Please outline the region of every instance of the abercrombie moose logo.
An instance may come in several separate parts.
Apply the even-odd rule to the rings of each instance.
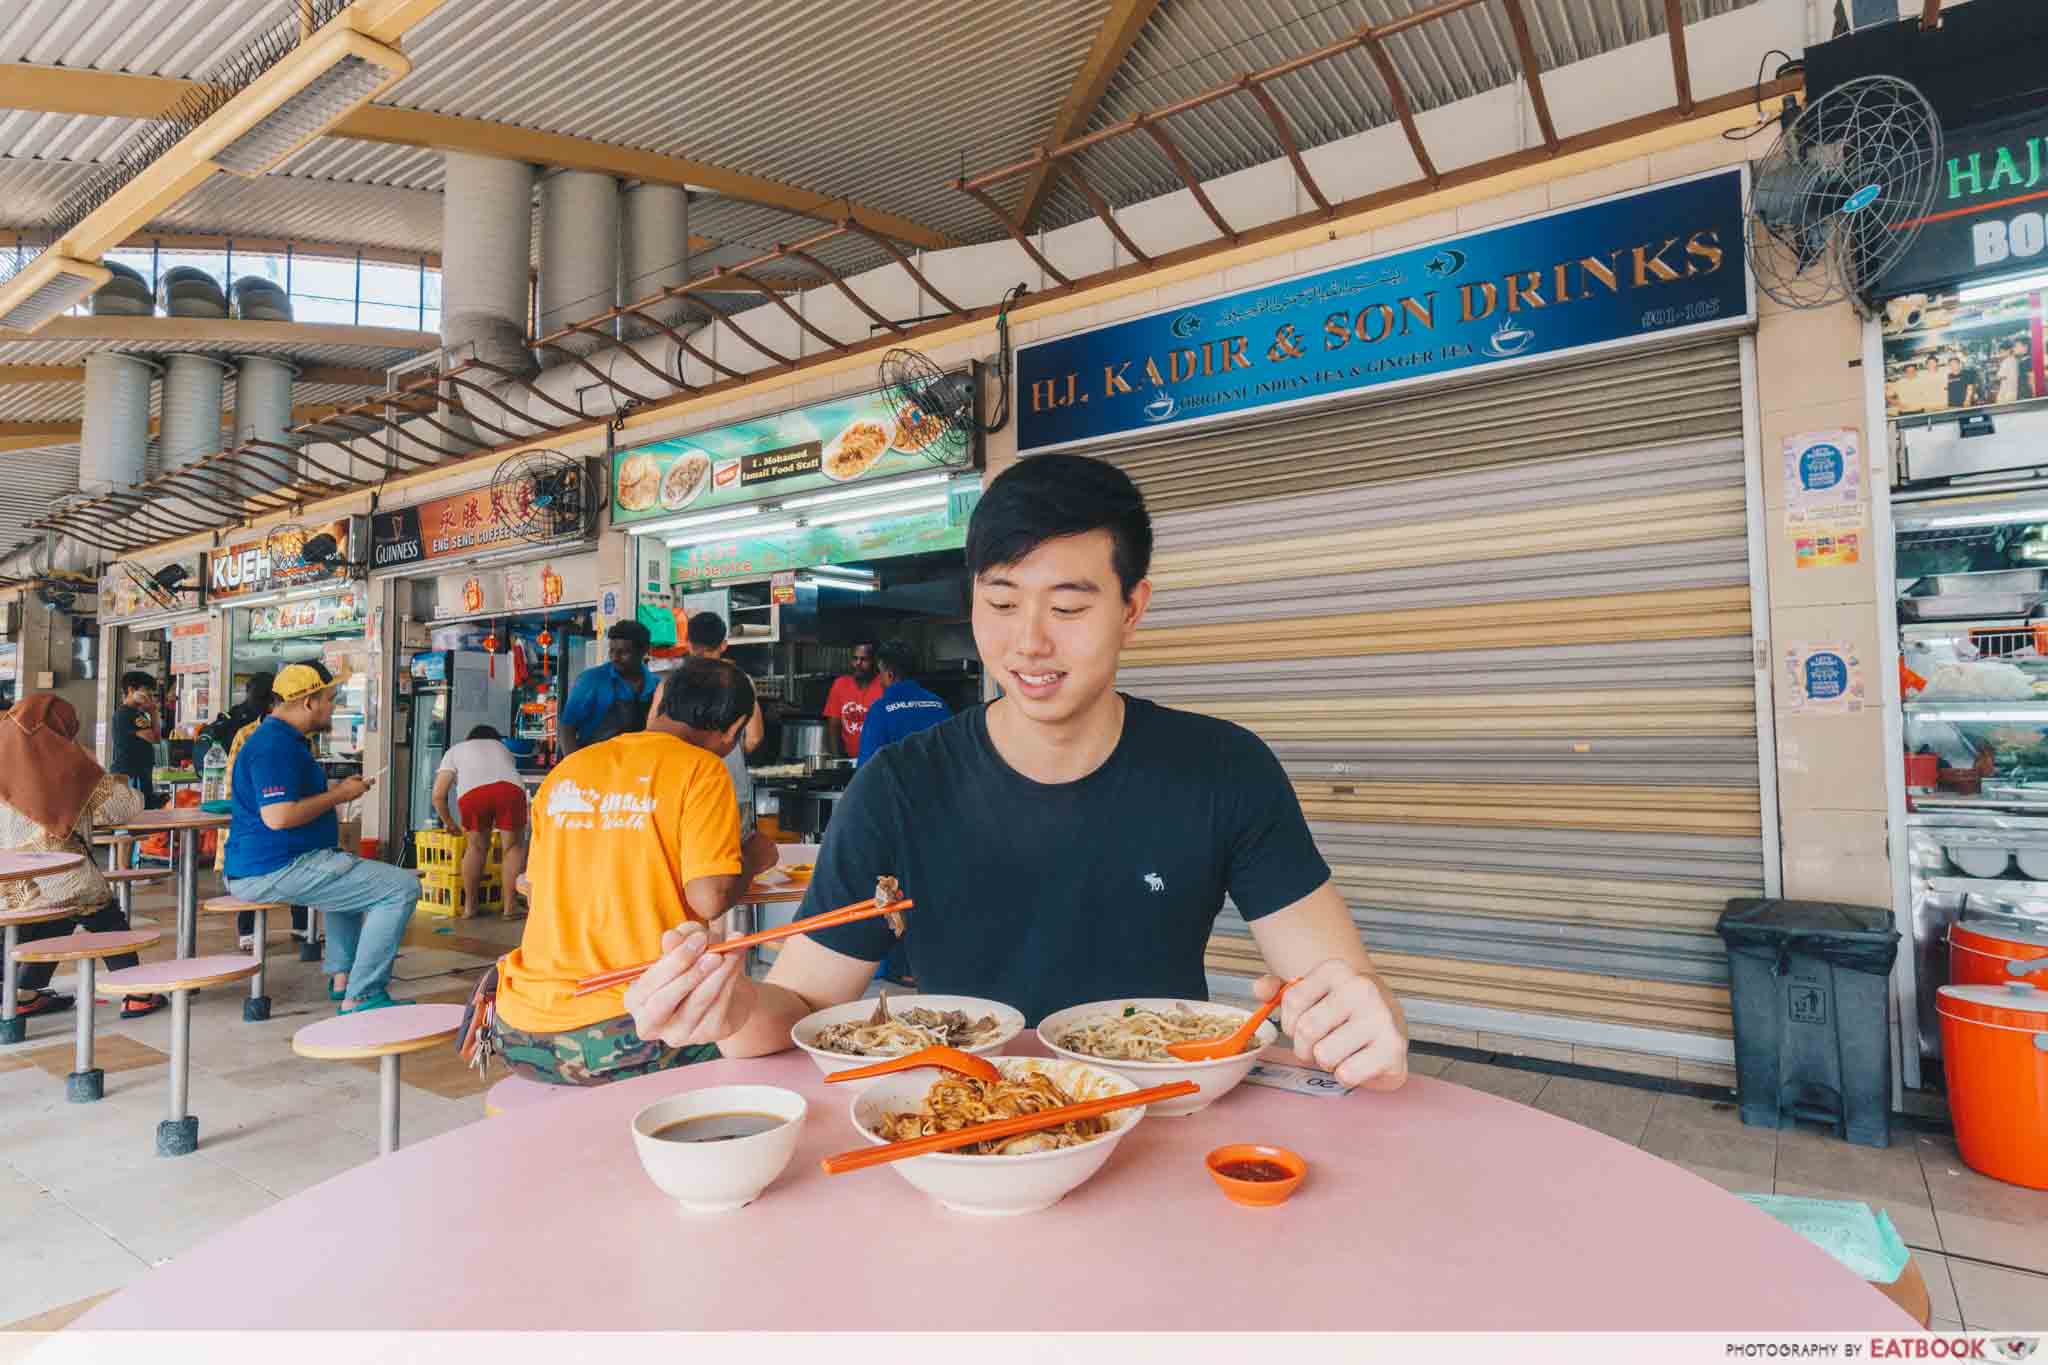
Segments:
[[[1166,888],[1164,880],[1157,872],[1144,874],[1143,880],[1148,889],[1155,893],[1162,893]]]

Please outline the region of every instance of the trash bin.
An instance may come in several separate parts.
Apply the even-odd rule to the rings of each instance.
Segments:
[[[1740,1112],[1744,1124],[1783,1129],[1799,1119],[1830,1123],[1846,1141],[1865,1146],[1888,1147],[1891,1078],[1888,981],[1900,940],[1888,908],[1776,899],[1730,900],[1717,925],[1729,956]]]

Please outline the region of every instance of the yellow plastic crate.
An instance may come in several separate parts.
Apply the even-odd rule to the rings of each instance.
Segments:
[[[425,829],[415,831],[415,863],[423,875],[431,871],[443,871],[458,875],[470,835],[440,830]],[[486,875],[502,867],[503,843],[502,831],[492,831],[491,845],[485,859]]]
[[[423,871],[421,875],[422,894],[416,905],[417,913],[442,917],[462,917],[464,892],[460,872]],[[480,912],[502,913],[504,909],[504,890],[502,878],[488,869],[480,883],[476,909]]]

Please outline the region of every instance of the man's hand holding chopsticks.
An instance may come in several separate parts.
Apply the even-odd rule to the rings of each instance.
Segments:
[[[626,989],[625,1003],[640,1038],[676,1047],[714,1043],[734,1032],[752,1014],[755,985],[745,974],[744,953],[705,954],[710,941],[701,925],[668,930],[662,940],[663,955]]]

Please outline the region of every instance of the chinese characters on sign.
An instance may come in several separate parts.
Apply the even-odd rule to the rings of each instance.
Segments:
[[[1782,445],[1785,531],[1792,544],[1797,569],[1844,566],[1858,563],[1867,516],[1865,480],[1859,433],[1853,429],[1831,429],[1788,437]]]
[[[532,480],[521,480],[506,491],[485,487],[404,508],[379,512],[372,521],[372,568],[383,569],[474,553],[520,540],[516,527],[532,512],[536,495]]]

